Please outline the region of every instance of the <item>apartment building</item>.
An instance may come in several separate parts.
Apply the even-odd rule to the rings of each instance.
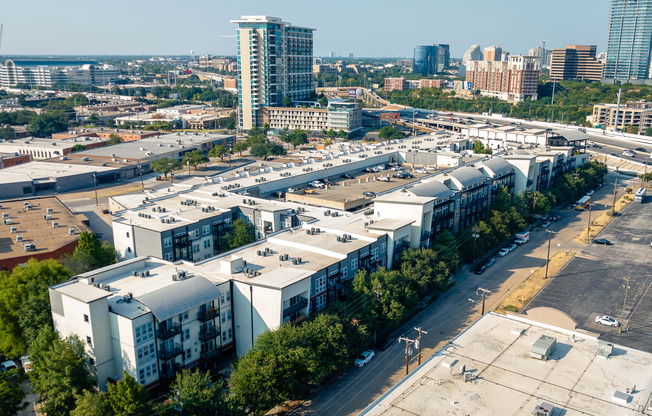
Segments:
[[[481,95],[495,97],[503,100],[517,102],[530,98],[536,100],[538,92],[538,82],[540,66],[538,58],[519,55],[508,57],[507,61],[503,62],[491,61],[469,61],[466,70],[466,81],[472,83],[472,89],[480,91]]]
[[[214,360],[234,347],[233,314],[230,282],[209,275],[203,276],[182,263],[172,263],[147,257],[139,257],[76,276],[71,280],[51,287],[49,291],[52,314],[55,330],[62,336],[76,335],[85,343],[89,364],[97,376],[99,387],[104,390],[107,383],[122,379],[123,371],[135,378],[141,385],[149,387],[173,380],[177,372],[200,365],[210,367]]]
[[[285,97],[295,101],[306,99],[314,92],[312,64],[313,56],[313,29],[294,26],[275,17],[265,16],[242,16],[241,20],[233,20],[238,26],[236,37],[238,72],[239,124],[242,129],[248,130],[256,126],[259,109],[269,106],[280,106]]]
[[[644,133],[646,129],[652,127],[652,102],[642,101],[628,102],[620,106],[619,111],[616,104],[600,104],[594,105],[593,109],[592,124],[599,125],[603,128],[611,130],[616,128],[620,130],[630,126],[638,129],[639,133]]]
[[[501,47],[495,46],[489,46],[484,48],[483,55],[483,61],[491,62],[492,61],[501,61],[502,59],[502,54],[503,52]]]
[[[338,101],[330,100],[327,108],[274,107],[264,107],[258,113],[259,119],[257,125],[263,125],[268,124],[271,130],[278,132],[284,129],[292,130],[299,129],[314,132],[321,132],[325,129],[328,130],[332,129],[338,132],[342,130],[349,135],[354,134],[362,128],[362,110],[359,104],[354,102]]]
[[[551,78],[555,80],[570,79],[580,79],[585,80],[598,81],[602,79],[603,66],[596,58],[597,45],[568,45],[566,48],[554,49],[552,53],[552,62],[550,72]]]
[[[104,86],[114,82],[118,79],[119,71],[111,65],[101,65],[94,61],[45,59],[33,60],[26,59],[16,60],[8,59],[0,69],[0,86],[7,88],[22,84],[32,87],[60,88],[61,85],[70,83],[99,86]]]
[[[474,44],[464,53],[462,61],[464,63],[466,63],[470,61],[479,61],[483,60],[484,56],[484,55],[479,45],[475,44]]]

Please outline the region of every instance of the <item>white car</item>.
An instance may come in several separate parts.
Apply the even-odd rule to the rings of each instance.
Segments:
[[[586,196],[590,196],[593,195],[594,191],[595,190],[591,190],[587,192],[586,195]]]
[[[514,249],[518,247],[517,246],[516,244],[511,244],[506,247],[504,247],[510,251],[510,252],[514,250]]]
[[[375,355],[374,351],[372,350],[368,350],[363,352],[355,359],[354,364],[354,365],[358,367],[362,367],[370,361]]]
[[[549,221],[545,221],[541,226],[544,228],[547,228],[550,224],[550,222]]]
[[[427,171],[434,171],[437,169],[433,166],[426,166],[425,169]]]
[[[620,322],[611,317],[606,315],[602,315],[604,316],[596,316],[595,321],[597,323],[601,325],[605,325],[617,328],[618,327],[620,326]]]
[[[512,250],[510,250],[507,248],[502,248],[498,253],[498,255],[502,257],[507,255]]]
[[[287,191],[289,193],[295,193],[299,191],[299,189],[297,188],[288,188]]]
[[[324,188],[325,186],[325,184],[319,181],[313,181],[308,183],[309,186],[317,188]]]
[[[16,369],[18,367],[17,366],[13,360],[9,360],[2,362],[0,365],[0,369],[2,372],[6,372],[12,369]]]
[[[416,173],[426,174],[427,172],[427,170],[420,168],[416,169],[415,170]]]

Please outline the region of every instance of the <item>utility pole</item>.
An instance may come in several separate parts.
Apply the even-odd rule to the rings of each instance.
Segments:
[[[176,392],[176,398],[177,404],[174,406],[176,411],[177,409],[178,411],[180,416],[182,415],[183,402],[182,402],[180,398],[180,393],[178,389]]]
[[[590,197],[589,200],[589,214],[588,218],[587,237],[587,243],[590,243],[590,231],[591,223],[592,203],[592,197]]]
[[[382,293],[381,290],[381,286],[380,282],[377,286],[377,287],[374,292],[376,296],[375,299],[376,301],[380,301],[380,297]],[[377,345],[377,328],[378,327],[374,326],[374,345]]]
[[[478,225],[474,225],[472,228],[473,245],[472,262],[473,265],[475,263],[476,251],[476,240],[480,237]]]
[[[484,315],[485,311],[485,307],[486,295],[491,293],[491,291],[483,288],[478,288],[476,292],[476,294],[482,294],[482,310],[481,314]]]
[[[409,375],[409,346],[414,343],[415,343],[415,341],[405,337],[399,337],[397,342],[405,342],[405,364],[406,366],[405,371],[405,375]]]
[[[615,116],[614,129],[613,131],[616,132],[618,131],[618,127],[619,115],[620,108],[621,96],[622,88],[619,88],[617,103],[616,114]]]
[[[549,234],[548,244],[547,255],[546,266],[545,271],[545,275],[544,280],[548,278],[548,270],[550,253],[551,239],[553,233],[557,233],[555,232],[550,230],[546,230]]]
[[[421,364],[422,344],[422,333],[427,334],[427,332],[423,331],[421,327],[416,327],[414,328],[417,332],[418,330],[419,335],[418,339],[415,345],[418,350],[418,366],[422,365]]]
[[[628,293],[630,277],[626,277],[625,280],[626,283],[625,288],[625,295],[622,309],[621,314],[621,324],[619,327],[619,333],[622,333],[622,328],[624,324],[625,316],[625,309]]]
[[[142,167],[140,164],[138,165],[137,166],[139,170],[139,173],[141,181],[142,190],[144,191],[145,190],[143,178],[142,171]]]
[[[616,216],[615,206],[616,206],[617,185],[617,179],[616,177],[614,184],[614,192],[612,210],[612,217]]]
[[[95,196],[96,206],[99,206],[99,203],[97,189],[97,172],[95,172],[94,174],[93,172],[94,186],[94,190]]]
[[[535,215],[535,211],[537,198],[536,191],[533,194],[533,201],[532,212],[531,227],[531,231],[533,230]]]

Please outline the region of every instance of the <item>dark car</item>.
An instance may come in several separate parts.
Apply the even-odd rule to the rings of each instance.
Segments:
[[[342,174],[340,177],[344,179],[353,179],[353,177],[351,175],[347,174]]]
[[[611,153],[611,156],[617,156],[615,157],[619,156],[615,153]]]
[[[643,152],[644,152],[648,151],[646,149],[642,147],[639,147],[635,149],[635,150]]]
[[[612,244],[609,240],[601,238],[602,239],[593,239],[592,242],[594,244],[608,245],[612,245]]]
[[[486,264],[483,263],[475,268],[474,273],[479,275],[485,272],[487,268]]]

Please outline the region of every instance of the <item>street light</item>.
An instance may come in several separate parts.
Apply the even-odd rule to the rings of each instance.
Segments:
[[[144,185],[143,177],[142,172],[142,167],[139,163],[137,166],[137,167],[139,170],[140,177],[141,181],[142,190],[144,191],[145,190]]]
[[[548,278],[549,254],[550,256],[550,246],[552,234],[556,234],[556,231],[546,230],[549,234],[548,244],[547,257],[546,262],[545,275],[544,280]]]

